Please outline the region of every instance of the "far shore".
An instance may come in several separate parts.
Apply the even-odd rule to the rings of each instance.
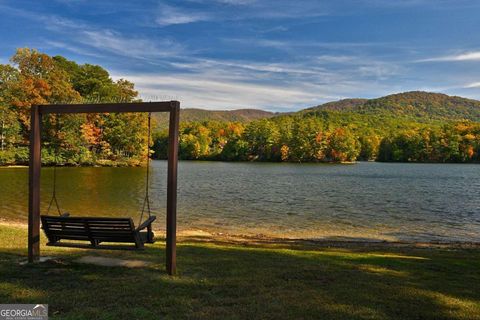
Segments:
[[[26,165],[0,165],[0,168],[28,168],[28,166]]]

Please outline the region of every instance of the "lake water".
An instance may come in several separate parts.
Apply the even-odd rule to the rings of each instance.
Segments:
[[[194,162],[182,161],[179,166],[178,223],[179,230],[202,230],[208,232],[295,238],[374,239],[412,241],[480,241],[480,166],[465,164],[438,164],[360,163],[352,165]],[[137,224],[144,195],[144,168],[59,168],[57,193],[62,210],[74,215],[119,216],[132,216]],[[27,220],[28,169],[23,168],[0,168],[0,218]],[[151,169],[151,195],[153,212],[159,217],[156,228],[164,230],[166,198],[166,161],[153,161]],[[43,168],[42,173],[42,209],[46,211],[51,190],[52,168]]]

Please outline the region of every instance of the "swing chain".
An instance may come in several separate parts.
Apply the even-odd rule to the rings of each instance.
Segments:
[[[59,137],[59,114],[56,114],[55,138],[56,140],[54,151],[54,157],[53,178],[53,184],[52,197],[49,204],[47,211],[47,215],[49,214],[52,204],[55,203],[56,208],[59,215],[60,216],[62,216],[59,204],[56,196],[57,172],[58,156],[60,140]]]
[[[149,112],[148,115],[148,133],[147,144],[146,175],[145,196],[142,208],[141,217],[140,215],[139,225],[141,225],[143,218],[145,210],[145,207],[147,207],[148,218],[149,217],[150,219],[151,215],[150,203],[149,194],[149,188],[150,166],[150,159],[151,127],[151,112]]]

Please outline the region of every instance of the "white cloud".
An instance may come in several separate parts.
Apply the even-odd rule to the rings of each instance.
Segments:
[[[438,62],[447,61],[445,62],[452,61],[480,61],[480,51],[474,51],[472,52],[466,52],[453,55],[438,57],[429,58],[420,60],[417,62]]]
[[[201,9],[182,8],[182,7],[163,4],[160,5],[158,13],[155,18],[155,22],[161,27],[178,24],[185,24],[204,21],[235,21],[257,19],[282,19],[311,18],[329,15],[330,13],[325,4],[315,0],[304,0],[300,6],[295,2],[288,0],[262,1],[248,0],[190,0],[190,2],[196,2]],[[234,10],[227,10],[227,6],[235,6]]]
[[[157,24],[161,26],[165,26],[179,24],[185,24],[202,21],[206,21],[211,19],[211,15],[201,12],[192,12],[183,10],[177,7],[162,4],[159,9],[159,12],[155,20]]]
[[[126,37],[116,32],[109,30],[91,30],[87,31],[82,31],[78,40],[84,44],[100,50],[108,51],[114,54],[143,59],[163,57],[175,55],[182,51],[182,47],[174,42],[167,39],[157,39],[153,40],[140,38]]]
[[[207,4],[216,3],[223,4],[240,6],[249,5],[253,4],[257,2],[257,0],[188,0],[188,2],[195,3]]]
[[[464,86],[464,88],[480,88],[480,82],[473,82],[475,83],[471,83]]]
[[[307,57],[299,61],[279,61],[274,63],[261,61],[208,59],[206,58],[182,57],[169,62],[171,71],[158,71],[157,74],[143,73],[114,72],[117,78],[123,77],[135,83],[144,100],[150,100],[154,97],[172,96],[181,101],[183,106],[211,109],[226,109],[251,107],[268,109],[274,111],[291,110],[341,98],[352,97],[364,97],[366,93],[384,94],[392,91],[391,79],[403,71],[396,63],[372,60],[362,56],[324,56]]]
[[[134,75],[115,75],[114,79],[124,78],[135,83],[143,98],[148,101],[151,97],[166,96],[178,97],[184,107],[197,107],[209,109],[231,109],[251,107],[262,107],[280,109],[303,105],[313,105],[322,100],[326,100],[333,98],[320,92],[312,92],[311,88],[300,85],[294,87],[247,83],[238,81],[227,81],[220,79],[206,78],[205,75],[182,75],[178,74],[174,75],[163,75],[138,74]]]
[[[356,57],[340,55],[335,56],[331,55],[320,55],[315,58],[315,60],[321,63],[348,63],[353,62],[358,60]]]
[[[245,5],[252,4],[256,2],[256,0],[216,0],[217,2],[225,4],[238,5]]]
[[[90,50],[87,50],[78,46],[68,44],[60,41],[44,40],[41,47],[38,48],[46,48],[46,47],[59,49],[66,50],[81,56],[89,56],[99,58],[105,57],[103,55],[95,53]]]
[[[249,75],[253,75],[251,71],[262,73],[300,75],[316,75],[324,71],[324,69],[316,67],[315,65],[305,66],[305,64],[297,63],[268,63],[245,61],[218,60],[206,59],[192,59],[188,62],[178,63],[171,63],[172,66],[189,71],[201,72],[209,70],[211,72],[215,70],[217,74],[234,75],[236,70],[243,70],[247,79]]]
[[[98,29],[80,22],[55,16],[40,18],[46,23],[46,27],[59,33],[69,34],[66,41],[46,40],[45,42],[53,47],[59,47],[78,54],[99,57],[103,56],[100,52],[137,59],[150,60],[178,55],[184,51],[183,46],[176,42],[166,38],[160,38],[150,39],[139,36],[128,36],[112,30],[106,29]]]

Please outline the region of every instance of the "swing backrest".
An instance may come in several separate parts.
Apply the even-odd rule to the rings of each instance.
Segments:
[[[73,240],[85,240],[89,241],[93,244],[101,242],[117,242],[134,243],[138,242],[138,232],[136,232],[132,218],[93,217],[68,217],[46,216],[41,216],[42,226],[50,242],[54,243],[62,239]]]

